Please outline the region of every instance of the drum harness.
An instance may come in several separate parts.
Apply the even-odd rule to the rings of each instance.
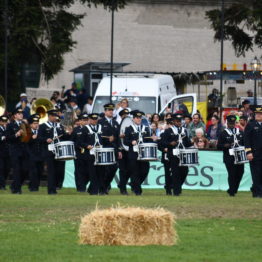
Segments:
[[[139,153],[138,145],[143,143],[143,139],[142,134],[145,133],[145,128],[147,128],[143,125],[142,124],[142,129],[140,130],[137,129],[133,123],[132,125],[131,125],[135,133],[138,133],[138,144],[133,146],[133,148],[134,152],[138,152]],[[137,157],[140,158],[140,156]]]
[[[102,146],[99,141],[98,134],[101,134],[102,132],[102,127],[99,123],[98,125],[98,129],[95,133],[94,129],[93,131],[90,125],[86,125],[86,126],[88,130],[91,135],[95,134],[95,142],[92,149],[90,150],[90,154],[93,155],[95,155],[94,149],[95,147],[102,148]]]
[[[177,148],[173,149],[173,155],[177,156],[178,158],[179,156],[179,148],[181,145],[184,150],[185,148],[185,146],[183,144],[183,139],[186,135],[185,136],[185,131],[184,127],[181,127],[181,131],[182,132],[178,133],[178,128],[173,126],[171,126],[171,128],[174,134],[177,135],[178,135],[178,144]]]
[[[239,143],[238,142],[237,135],[241,134],[240,133],[238,128],[236,128],[236,132],[235,133],[231,130],[228,128],[225,129],[225,130],[228,134],[229,136],[233,136],[234,141],[233,144],[232,148],[240,147]]]
[[[60,128],[60,124],[58,123],[54,123],[53,125],[48,122],[44,123],[47,124],[45,125],[51,129],[53,128],[53,139],[52,143],[48,145],[48,150],[53,152],[55,155],[55,144],[57,143],[59,143],[60,142],[59,137],[63,136],[62,135],[58,136],[57,128]],[[57,142],[55,143],[55,139]]]

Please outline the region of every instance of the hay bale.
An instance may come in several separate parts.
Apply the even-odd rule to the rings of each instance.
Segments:
[[[133,246],[156,245],[166,245],[168,246],[176,244],[177,238],[176,232],[174,228],[174,214],[162,208],[148,209],[137,207],[128,207],[126,208],[118,206],[118,207],[101,210],[97,209],[88,214],[82,218],[79,231],[80,243],[82,244],[97,245],[116,245]]]

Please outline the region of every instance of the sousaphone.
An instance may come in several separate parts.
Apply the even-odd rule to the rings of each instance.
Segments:
[[[0,95],[0,116],[4,115],[6,109],[6,105],[5,100],[3,97],[3,96]]]
[[[32,104],[30,113],[33,114],[39,114],[40,116],[39,123],[41,124],[45,122],[47,122],[48,118],[47,110],[48,111],[55,108],[54,107],[53,103],[49,100],[45,98],[39,98]]]

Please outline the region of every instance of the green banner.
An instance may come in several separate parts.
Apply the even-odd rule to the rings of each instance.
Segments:
[[[184,189],[219,190],[228,190],[227,171],[225,166],[223,162],[223,153],[220,151],[199,151],[199,160],[200,164],[198,166],[190,167],[188,176],[185,183],[183,187]],[[147,179],[144,183],[143,188],[153,189],[154,188],[163,188],[164,184],[164,169],[163,165],[159,160],[154,162],[150,162],[150,171]],[[63,186],[67,188],[75,188],[74,171],[74,161],[66,161],[66,173],[64,182]],[[240,186],[239,191],[249,191],[252,183],[250,171],[249,164],[245,164],[245,171]],[[118,172],[112,184],[112,188],[117,188],[118,179]]]

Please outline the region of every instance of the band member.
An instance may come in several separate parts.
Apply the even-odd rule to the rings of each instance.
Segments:
[[[94,150],[96,146],[102,146],[102,126],[98,122],[98,114],[93,113],[89,115],[89,125],[85,125],[82,129],[82,133],[80,139],[77,140],[76,145],[77,148],[81,148],[81,153],[83,154],[83,158],[87,163],[87,167],[90,181],[90,185],[88,191],[92,195],[99,195],[97,194],[103,195],[105,194],[104,181],[105,177],[104,173],[105,173],[103,166],[95,165],[95,154]]]
[[[25,179],[28,174],[28,158],[26,146],[26,143],[22,142],[22,135],[26,132],[22,130],[22,125],[24,125],[23,120],[23,110],[18,108],[13,111],[13,121],[7,125],[7,140],[9,144],[9,152],[13,169],[13,181],[10,188],[12,193],[17,194],[21,194],[22,192],[21,187]]]
[[[6,182],[10,169],[10,160],[8,146],[7,139],[7,135],[6,128],[8,121],[8,117],[5,116],[1,116],[0,119],[0,190],[5,190]]]
[[[104,117],[97,122],[102,126],[102,130],[103,136],[102,135],[103,143],[103,147],[114,148],[116,153],[116,158],[122,157],[121,154],[118,149],[118,141],[119,125],[117,121],[113,119],[113,112],[115,107],[114,104],[109,103],[104,105]],[[113,164],[115,165],[109,165],[105,166],[105,185],[106,193],[108,193],[111,188],[111,183],[116,174],[117,168],[117,164]]]
[[[89,181],[89,177],[87,163],[85,160],[84,150],[81,146],[77,146],[80,144],[82,137],[82,130],[85,125],[88,125],[88,114],[84,113],[84,114],[80,115],[78,120],[79,124],[74,128],[72,135],[72,139],[75,143],[76,159],[74,160],[75,166],[75,178],[76,188],[78,192],[86,192],[86,187]]]
[[[27,147],[29,158],[29,189],[32,193],[39,190],[40,183],[40,179],[43,172],[44,163],[43,160],[41,148],[41,142],[38,137],[39,122],[39,118],[35,116],[31,116],[28,120],[28,122],[30,126],[30,139],[27,144]]]
[[[160,134],[160,140],[158,143],[158,149],[162,152],[161,163],[163,163],[164,167],[165,177],[165,185],[166,195],[172,195],[172,189],[171,170],[171,165],[167,155],[168,149],[165,145],[165,134],[167,133],[163,132],[166,130],[162,130],[164,131]],[[172,118],[168,118],[169,119],[166,119],[166,129],[170,128],[172,126],[173,120]]]
[[[257,197],[262,198],[262,107],[258,107],[254,109],[255,116],[255,120],[248,123],[245,129],[244,134],[245,147],[246,149],[247,157],[250,162],[250,166],[253,184],[251,189],[253,197]]]
[[[233,149],[235,147],[244,145],[244,135],[242,131],[235,127],[236,121],[236,116],[234,115],[228,115],[226,119],[227,119],[227,128],[224,130],[222,132],[219,136],[218,141],[217,148],[223,150],[223,161],[225,164],[228,174],[228,182],[229,188],[227,191],[228,195],[234,197],[237,192],[242,178],[244,173],[244,164],[235,164],[235,159],[233,155],[230,155],[230,149]]]
[[[174,196],[179,196],[182,192],[182,186],[185,181],[186,177],[188,173],[188,167],[184,166],[179,166],[179,157],[173,153],[173,149],[179,149],[192,146],[192,144],[188,136],[187,130],[182,126],[181,122],[183,118],[182,114],[177,113],[172,116],[174,125],[166,130],[164,136],[165,141],[163,146],[168,149],[167,156],[170,162],[171,166],[171,174],[172,172],[171,180],[171,184],[172,192]]]
[[[149,127],[142,125],[142,117],[143,113],[136,110],[133,114],[133,124],[129,127],[126,128],[124,140],[124,144],[129,147],[128,155],[129,163],[129,168],[131,180],[131,185],[133,192],[137,195],[142,195],[142,190],[141,186],[144,181],[147,177],[149,170],[150,166],[148,161],[138,161],[138,144],[141,143],[152,142],[152,140],[144,137],[150,137],[150,132]]]
[[[38,136],[41,142],[42,152],[43,157],[47,164],[48,194],[57,194],[56,188],[58,180],[59,172],[61,169],[61,161],[55,160],[54,149],[54,143],[58,142],[58,140],[62,140],[69,139],[70,136],[58,122],[57,124],[57,119],[58,115],[56,110],[48,110],[48,121],[40,125],[39,129]]]
[[[119,160],[119,182],[118,186],[122,195],[128,195],[127,188],[126,188],[128,181],[130,177],[130,173],[128,170],[128,165],[129,161],[128,156],[128,151],[125,150],[121,144],[121,141],[119,141],[119,149],[121,153],[122,157]],[[128,109],[124,109],[119,112],[119,116],[121,117],[121,121],[130,114]],[[123,139],[125,135],[123,134],[119,134],[119,139]]]

